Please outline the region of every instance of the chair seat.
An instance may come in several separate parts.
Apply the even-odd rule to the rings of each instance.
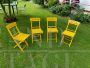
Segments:
[[[32,34],[36,34],[41,33],[42,34],[43,33],[42,29],[38,28],[39,29],[32,29]]]
[[[58,29],[56,28],[48,28],[48,33],[58,33]]]
[[[18,35],[14,37],[14,39],[19,41],[22,42],[26,40],[30,35],[28,34],[21,33],[19,34]]]
[[[75,33],[76,32],[73,32],[66,30],[63,32],[63,36],[64,35],[71,37],[74,37]]]

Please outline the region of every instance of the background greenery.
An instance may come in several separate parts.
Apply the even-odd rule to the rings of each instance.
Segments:
[[[52,6],[58,3],[60,1],[56,0],[48,0],[48,5],[51,6]]]
[[[46,62],[47,60],[46,68],[55,68],[54,64],[58,64],[58,67],[61,68],[65,68],[65,65],[68,64],[70,68],[90,68],[90,51],[89,53],[90,47],[90,25],[88,24],[83,24],[81,23],[78,30],[76,35],[74,39],[71,47],[69,49],[68,45],[64,44],[61,47],[60,45],[61,35],[62,31],[64,31],[66,27],[69,17],[63,17],[52,13],[47,9],[43,8],[39,5],[33,3],[22,1],[17,4],[20,6],[24,4],[25,2],[27,5],[26,10],[28,11],[24,12],[20,12],[19,10],[19,14],[17,16],[18,20],[17,23],[18,27],[22,32],[27,33],[30,31],[30,23],[29,19],[32,17],[40,17],[42,19],[41,22],[41,26],[44,32],[44,34],[42,36],[43,41],[40,48],[36,41],[33,45],[31,42],[31,37],[27,40],[29,44],[29,45],[24,51],[26,52],[22,53],[21,53],[18,47],[14,49],[15,48],[13,48],[15,44],[12,39],[7,30],[5,26],[8,24],[3,21],[4,14],[0,14],[0,45],[0,68],[12,68],[14,65],[14,68],[32,68],[32,59],[33,59],[36,66],[36,68],[42,68],[42,61],[45,55],[47,55]],[[58,26],[60,29],[58,35],[58,43],[55,43],[55,41],[52,41],[52,45],[46,42],[46,17],[48,17],[49,16],[56,16],[58,19]],[[56,53],[52,53],[49,51],[54,51],[56,50],[60,51]],[[41,52],[43,51],[38,52],[37,50],[44,50],[47,52]],[[67,57],[69,61],[65,60]],[[33,51],[34,50],[37,52],[33,52]],[[31,51],[32,51],[32,52],[28,52]],[[30,57],[31,56],[33,57]]]
[[[33,0],[33,2],[35,2],[37,4],[44,5],[44,0]]]

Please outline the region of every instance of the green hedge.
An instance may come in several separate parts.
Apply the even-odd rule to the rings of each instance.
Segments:
[[[84,8],[80,8],[80,7],[79,5],[76,9],[75,13],[72,13],[70,17],[71,17],[71,19],[78,21],[82,23],[90,23],[90,15],[89,14],[85,14],[83,10],[84,10]]]
[[[44,0],[33,0],[33,2],[37,4],[44,5]]]
[[[48,0],[48,5],[51,6],[56,5],[54,4],[58,3],[58,0]]]
[[[78,13],[80,12],[78,12],[74,14],[71,14],[71,19],[78,21],[85,24],[86,23],[90,23],[90,15],[89,14],[85,14],[82,12]]]
[[[69,16],[71,13],[71,5],[61,5],[57,4],[53,6],[50,8],[50,11],[56,14],[63,16]]]

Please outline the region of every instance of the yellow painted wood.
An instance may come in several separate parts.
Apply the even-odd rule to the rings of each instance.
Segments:
[[[29,34],[20,33],[14,37],[14,39],[20,41],[24,42],[29,36]]]
[[[39,33],[43,34],[43,33],[42,29],[38,28],[39,29],[32,29],[32,34],[34,34],[38,33],[39,35]]]
[[[55,33],[56,35],[55,37],[56,39],[55,39],[57,43],[57,33],[58,33],[57,24],[57,17],[47,17],[47,41],[47,43],[49,39],[48,38],[49,38],[48,34],[51,33]],[[56,25],[52,26],[49,26],[49,23],[54,23]]]
[[[72,32],[70,31],[66,30],[62,33],[67,36],[74,37],[75,33],[76,32]]]
[[[41,43],[42,39],[41,34],[43,34],[43,30],[41,28],[40,23],[41,19],[39,18],[30,18],[31,27],[32,39],[32,44],[34,40],[35,42],[34,37],[35,36],[37,35],[41,38],[39,39]],[[38,23],[40,24],[33,27],[33,21],[34,23]]]
[[[28,42],[27,44],[26,40],[30,35],[29,34],[21,33],[18,28],[16,22],[14,22],[9,24],[6,26],[7,29],[10,34],[10,35],[13,39],[16,44],[14,47],[14,48],[19,47],[21,51],[24,51],[22,47],[19,45],[23,42],[25,42],[28,47]],[[13,29],[11,28],[15,28],[17,30],[18,34],[14,35],[16,34],[13,34],[11,30]]]
[[[58,29],[56,28],[48,28],[47,31],[48,29],[48,33],[58,33]]]
[[[67,40],[71,42],[66,44],[70,45],[68,46],[70,47],[75,35],[78,28],[80,24],[80,22],[72,20],[70,20],[69,19],[68,24],[65,31],[62,33],[63,35],[61,42],[62,44],[62,40],[65,44],[67,42],[65,41],[63,40],[65,39],[69,39]],[[75,26],[75,30],[69,28],[70,25],[74,25]]]

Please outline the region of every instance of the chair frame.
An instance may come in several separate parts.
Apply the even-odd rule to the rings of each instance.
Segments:
[[[42,30],[40,24],[41,19],[39,18],[30,18],[31,27],[32,39],[32,44],[34,41],[38,41],[39,40],[34,40],[34,37],[39,37],[40,38],[39,41],[42,42],[42,37],[41,34],[43,33],[34,33],[33,35],[32,31],[33,29],[37,29],[37,28]],[[33,21],[35,23],[39,23],[39,25],[34,27],[33,26]]]
[[[48,28],[57,28],[57,17],[47,17],[47,41],[48,43],[48,40],[56,40],[57,43],[57,31],[55,34],[55,39],[48,39],[50,37],[48,36],[50,32],[48,32]],[[54,23],[56,25],[54,26],[49,26],[49,23]],[[51,31],[51,33],[52,33],[52,32]],[[53,31],[53,33],[54,33],[54,32]]]
[[[73,40],[76,34],[78,28],[80,24],[79,22],[73,20],[69,20],[66,28],[67,31],[72,32],[75,34],[74,37],[69,36],[62,34],[61,45],[63,42],[69,45],[69,47],[70,47]],[[75,30],[74,31],[68,28],[70,26],[68,25],[72,25],[76,26]],[[71,42],[69,43],[67,43],[63,40],[66,39],[69,41]],[[66,36],[66,37],[65,38],[65,36]],[[71,39],[71,40],[70,41],[70,39]]]
[[[29,46],[26,40],[24,41],[20,41],[19,43],[15,40],[13,35],[11,31],[10,30],[10,29],[15,28],[16,28],[16,29],[19,35],[21,33],[18,28],[16,22],[14,22],[9,24],[6,26],[6,27],[10,35],[13,39],[16,44],[14,47],[14,48],[19,47],[22,52],[24,52],[24,50],[23,50],[26,46],[23,48],[19,45],[24,42],[25,42],[26,45]]]

